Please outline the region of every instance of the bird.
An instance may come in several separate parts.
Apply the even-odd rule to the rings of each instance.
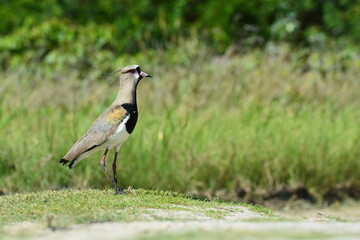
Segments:
[[[133,131],[136,125],[138,117],[138,111],[136,97],[137,86],[142,79],[147,77],[151,78],[152,76],[142,71],[139,65],[129,65],[114,72],[120,72],[119,83],[120,81],[119,91],[115,100],[94,122],[83,136],[76,142],[59,162],[65,165],[69,163],[68,168],[71,169],[83,159],[86,158],[93,153],[104,149],[104,153],[100,161],[101,166],[114,185],[115,190],[115,194],[125,194],[124,189],[118,186],[116,171],[118,153],[122,145],[128,138]],[[114,159],[112,165],[113,175],[112,177],[106,166],[105,160],[109,150],[115,149]]]

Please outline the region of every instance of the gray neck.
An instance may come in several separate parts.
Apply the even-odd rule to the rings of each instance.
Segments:
[[[136,106],[136,89],[137,85],[135,82],[131,81],[120,81],[120,88],[117,96],[113,104],[114,105],[121,105],[125,103],[135,104]]]

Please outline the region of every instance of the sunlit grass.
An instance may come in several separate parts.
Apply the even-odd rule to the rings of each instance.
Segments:
[[[260,213],[260,216],[270,216],[273,212],[263,207],[244,203],[238,204],[206,199],[196,199],[191,196],[169,191],[156,190],[130,189],[126,190],[127,195],[114,195],[112,189],[102,190],[86,189],[88,190],[70,190],[48,191],[36,192],[10,195],[0,197],[0,225],[4,225],[16,222],[30,221],[35,222],[44,222],[49,224],[49,218],[57,222],[58,227],[65,226],[75,223],[87,223],[117,221],[127,221],[144,220],[145,216],[149,211],[154,209],[175,211],[180,210],[192,212],[193,211],[200,215],[204,215],[215,219],[224,217],[228,212],[220,209],[230,207],[238,207],[240,212],[242,207]],[[155,218],[158,220],[179,220],[182,216],[166,219],[162,219],[161,214]]]

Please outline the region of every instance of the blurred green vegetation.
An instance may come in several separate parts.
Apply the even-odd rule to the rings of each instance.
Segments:
[[[142,65],[143,70],[153,75],[153,79],[140,82],[138,100],[140,115],[137,128],[121,150],[119,157],[119,180],[122,185],[135,187],[169,189],[200,194],[218,195],[230,199],[241,197],[238,193],[244,190],[250,194],[288,186],[302,185],[320,199],[333,189],[342,186],[354,187],[359,186],[360,163],[359,158],[360,124],[359,98],[360,92],[360,55],[356,54],[347,60],[341,50],[311,51],[306,63],[296,55],[303,55],[302,51],[296,52],[289,46],[275,46],[241,55],[213,56],[211,50],[200,41],[194,40],[163,50],[156,51],[156,55],[128,56],[119,60]],[[69,170],[59,165],[58,161],[68,149],[87,129],[94,120],[115,98],[118,88],[118,80],[114,77],[108,80],[93,78],[91,73],[80,79],[77,71],[68,71],[59,75],[40,70],[36,72],[10,72],[1,74],[0,105],[0,136],[1,190],[7,192],[67,187],[102,187],[110,184],[99,163],[102,153],[98,152],[80,163],[76,168]],[[301,68],[304,64],[310,65],[305,69]]]
[[[217,54],[222,54],[231,46],[237,46],[241,52],[252,47],[265,46],[269,43],[286,42],[300,46],[322,46],[334,41],[341,47],[350,44],[357,44],[360,40],[360,0],[259,0],[255,1],[239,0],[232,0],[225,3],[217,0],[182,0],[170,1],[158,0],[154,1],[146,0],[133,1],[125,0],[80,1],[66,0],[2,0],[0,10],[1,19],[0,26],[0,65],[4,69],[18,68],[20,63],[35,63],[44,62],[50,65],[73,67],[83,72],[95,67],[103,67],[105,62],[111,61],[114,57],[129,53],[133,54],[151,48],[165,47],[170,44],[176,44],[184,38],[200,38],[204,44],[208,44]]]
[[[238,199],[244,190],[248,194],[297,185],[305,186],[315,196],[321,199],[334,189],[345,186],[360,192],[359,172],[360,110],[360,51],[357,43],[360,39],[360,0],[321,0],[267,0],[249,1],[241,0],[222,2],[213,0],[201,1],[131,1],[9,0],[2,0],[0,10],[0,84],[0,190],[6,193],[20,191],[67,187],[99,187],[110,185],[99,164],[101,152],[84,161],[71,171],[59,166],[58,161],[116,96],[118,85],[116,78],[103,78],[104,74],[129,64],[138,64],[154,78],[139,85],[139,110],[141,114],[135,132],[120,151],[119,175],[122,185],[146,188],[162,188]]]

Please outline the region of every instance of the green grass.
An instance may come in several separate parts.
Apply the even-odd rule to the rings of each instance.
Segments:
[[[336,186],[359,186],[360,150],[358,144],[360,140],[360,80],[360,55],[354,54],[348,58],[339,51],[334,50],[310,52],[306,61],[295,51],[286,47],[279,47],[265,51],[255,50],[251,54],[215,56],[201,42],[191,41],[178,48],[170,48],[166,51],[149,51],[140,55],[119,57],[117,61],[111,63],[113,68],[135,63],[140,64],[145,71],[154,76],[141,82],[138,90],[139,120],[135,131],[120,151],[118,173],[120,185],[151,189],[165,189],[237,200],[237,193],[244,188],[248,194],[261,194],[269,190],[285,186],[303,185],[319,199],[330,189]],[[104,187],[110,184],[99,163],[102,153],[98,153],[84,160],[71,171],[61,166],[57,162],[116,96],[118,85],[116,78],[98,78],[91,72],[81,78],[76,70],[59,69],[39,62],[37,67],[21,69],[17,72],[0,72],[0,179],[0,191],[8,193],[68,187],[84,188],[89,187]],[[306,64],[308,71],[300,71]]]
[[[57,228],[66,226],[76,223],[90,223],[99,222],[122,221],[126,222],[145,219],[144,214],[151,214],[151,209],[170,210],[176,211],[181,210],[203,214],[214,219],[221,219],[228,213],[221,210],[227,207],[245,207],[252,211],[258,212],[266,216],[272,215],[272,212],[263,207],[244,203],[240,204],[204,199],[197,199],[190,196],[174,192],[155,190],[144,190],[140,189],[136,190],[131,189],[126,191],[127,195],[114,195],[112,190],[70,190],[48,191],[9,195],[0,197],[0,225],[7,225],[12,223],[28,221],[44,223],[48,225],[52,228]],[[156,215],[150,215],[156,220],[180,220],[175,216],[164,216]]]
[[[77,190],[73,189],[66,190],[33,192],[27,193],[18,193],[0,197],[0,234],[5,239],[27,239],[33,237],[46,236],[50,239],[63,235],[80,236],[92,234],[99,235],[99,233],[115,236],[120,234],[133,235],[132,239],[146,240],[155,239],[220,239],[236,239],[240,236],[247,239],[331,239],[335,237],[356,237],[354,232],[347,233],[336,226],[337,230],[332,232],[333,223],[346,221],[348,225],[343,227],[349,228],[357,223],[328,215],[320,214],[327,219],[323,220],[308,218],[300,220],[293,217],[282,217],[263,207],[244,203],[235,203],[196,197],[189,195],[168,191],[158,190],[128,189],[126,195],[113,195],[113,189],[100,190],[96,189]],[[322,226],[307,229],[310,220]],[[125,232],[111,231],[114,226],[124,228]],[[249,215],[245,211],[255,212],[259,215]],[[96,223],[106,223],[113,224],[118,221],[117,225],[95,224]],[[298,223],[302,227],[296,228]],[[236,219],[232,218],[235,212]]]

